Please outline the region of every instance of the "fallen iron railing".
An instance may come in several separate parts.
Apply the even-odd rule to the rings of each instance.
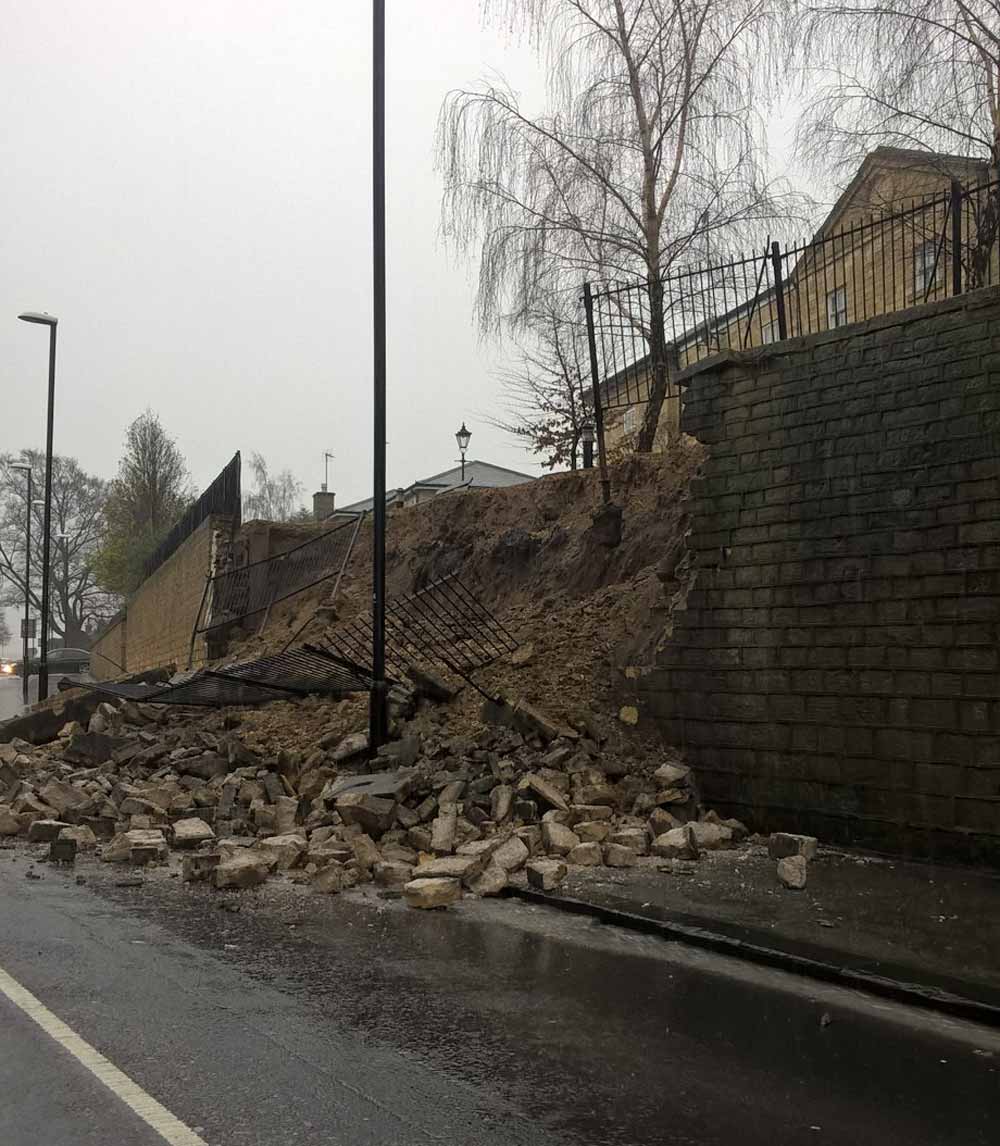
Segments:
[[[436,661],[468,681],[472,672],[489,664],[517,647],[518,642],[502,624],[462,582],[456,574],[452,574],[406,597],[388,601],[386,608],[386,667],[391,678],[402,679],[409,663]],[[364,614],[342,625],[323,643],[335,655],[360,664],[372,664],[372,629],[370,617]]]
[[[368,690],[372,683],[370,670],[346,660],[324,649],[306,645],[301,648],[248,662],[228,665],[212,669],[200,669],[179,674],[166,683],[145,684],[139,683],[87,682],[78,685],[103,694],[142,702],[221,707],[236,705],[253,705],[290,697],[310,694],[339,695]]]

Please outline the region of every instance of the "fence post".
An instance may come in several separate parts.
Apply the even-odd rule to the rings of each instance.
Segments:
[[[604,504],[610,504],[611,498],[606,456],[603,414],[601,400],[592,290],[589,282],[584,282],[583,291],[592,382],[595,426],[598,446],[600,477]]]
[[[952,179],[951,184],[951,199],[950,203],[951,219],[952,275],[952,295],[956,296],[962,293],[962,215],[963,192],[961,184],[958,180]]]
[[[773,241],[771,245],[771,257],[776,303],[779,340],[785,340],[788,336],[784,292],[784,287],[782,274],[780,245],[778,241]]]

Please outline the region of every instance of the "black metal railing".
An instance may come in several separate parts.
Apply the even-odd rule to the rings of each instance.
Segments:
[[[238,451],[229,463],[198,499],[172,528],[145,562],[144,573],[147,578],[175,552],[178,547],[212,514],[231,518],[233,530],[238,529],[241,523],[241,457]]]
[[[435,661],[468,681],[472,672],[489,664],[517,648],[517,641],[455,573],[408,596],[389,600],[386,607],[386,668],[391,679],[403,680],[408,664]],[[323,644],[328,651],[348,662],[364,665],[372,665],[372,629],[370,616],[364,614],[337,628]]]
[[[999,282],[998,231],[1000,224],[1000,182],[991,182],[967,189],[954,182],[948,190],[912,200],[889,211],[856,214],[852,222],[808,241],[784,245],[769,238],[758,252],[699,267],[670,270],[657,280],[588,287],[584,293],[588,333],[595,346],[594,401],[604,411],[625,410],[621,432],[638,428],[638,411],[627,412],[647,402],[661,355],[668,376],[720,351],[756,348],[796,336],[822,332]],[[666,396],[677,393],[671,382]]]
[[[254,615],[263,615],[262,627],[272,606],[334,576],[341,577],[352,552],[364,515],[344,521],[319,536],[313,537],[282,553],[218,573],[208,578],[192,637],[236,623]]]

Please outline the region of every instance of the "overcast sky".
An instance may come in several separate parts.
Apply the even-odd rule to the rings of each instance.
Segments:
[[[275,468],[290,467],[311,493],[322,479],[324,449],[335,452],[330,483],[345,503],[371,493],[370,5],[340,0],[200,0],[196,3],[123,0],[7,0],[0,54],[0,166],[4,224],[0,229],[0,451],[43,444],[46,366],[45,330],[15,321],[22,309],[46,310],[60,317],[55,448],[101,476],[113,476],[126,424],[148,406],[156,411],[185,454],[195,483],[203,488],[236,450],[261,451]],[[458,456],[453,434],[464,418],[473,434],[470,455],[538,473],[534,460],[483,420],[497,406],[490,374],[493,348],[481,345],[471,317],[473,277],[438,241],[440,183],[433,169],[433,134],[443,94],[496,66],[537,93],[540,84],[531,56],[481,25],[475,0],[389,0],[387,40],[389,484],[403,484],[447,467]]]

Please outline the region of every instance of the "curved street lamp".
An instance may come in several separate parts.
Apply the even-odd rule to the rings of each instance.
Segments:
[[[56,336],[58,319],[53,315],[37,312],[25,312],[18,315],[19,319],[28,323],[43,325],[49,327],[49,365],[44,509],[42,571],[41,627],[38,683],[38,701],[44,701],[48,695],[48,646],[47,625],[49,609],[50,542],[52,491],[53,434],[54,412]]]
[[[471,437],[471,433],[467,428],[463,420],[460,430],[456,432],[455,436],[461,456],[461,479],[464,483],[465,477],[465,470],[466,452],[468,448]]]

